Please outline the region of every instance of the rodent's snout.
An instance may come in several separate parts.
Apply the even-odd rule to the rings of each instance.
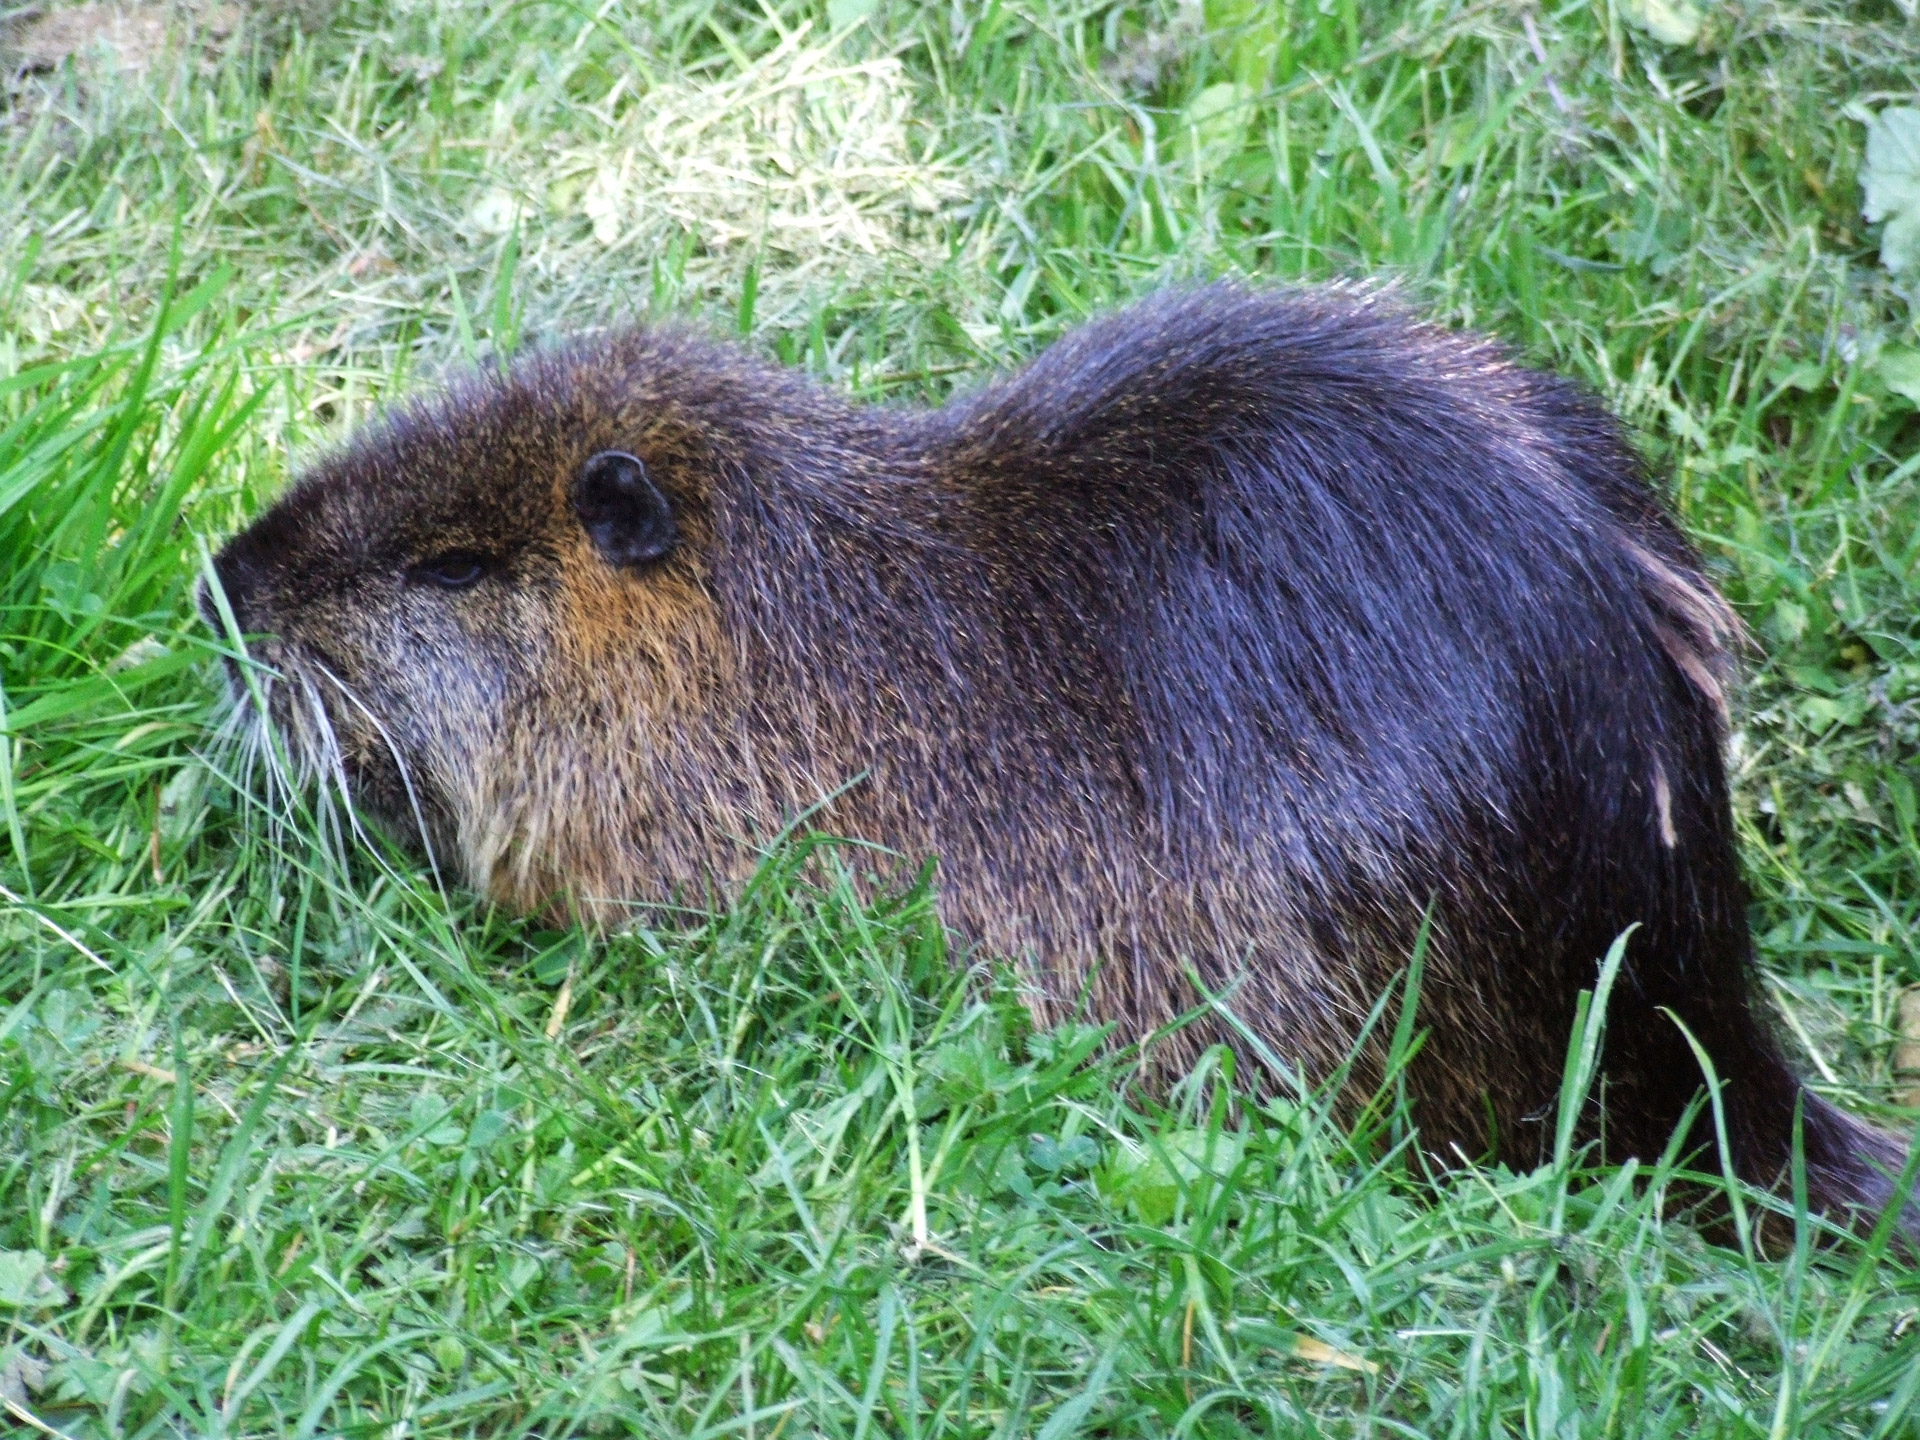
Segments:
[[[248,561],[245,550],[247,536],[243,533],[227,543],[213,559],[214,576],[231,612],[238,631],[243,635],[256,631],[256,595],[260,577],[258,567]],[[196,605],[205,623],[218,633],[224,633],[225,626],[216,597],[203,576],[196,589]]]
[[[230,540],[212,560],[212,577],[203,576],[196,586],[195,601],[200,616],[217,638],[224,642],[231,639],[214,586],[224,597],[232,618],[234,634],[244,637],[262,630],[259,599],[263,578],[259,566],[247,559],[248,531]],[[240,659],[231,653],[223,657],[230,687],[237,697],[247,690]]]

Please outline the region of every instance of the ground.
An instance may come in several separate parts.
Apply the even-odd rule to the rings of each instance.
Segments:
[[[1920,1435],[1920,1278],[1881,1236],[1818,1238],[1789,1199],[1745,1195],[1717,1228],[1693,1224],[1671,1163],[1605,1170],[1567,1146],[1531,1173],[1476,1167],[1430,1175],[1390,1089],[1353,1130],[1330,1120],[1324,1094],[1234,1107],[1219,1063],[1156,1105],[1086,1031],[1032,1034],[1002,973],[949,952],[925,888],[879,903],[833,877],[857,851],[795,847],[774,856],[753,890],[693,928],[598,939],[541,931],[343,833],[339,814],[244,771],[221,743],[215,640],[194,623],[189,590],[207,551],[312,455],[389,397],[545,337],[643,313],[691,317],[869,399],[936,399],[1017,360],[1090,311],[1173,280],[1229,274],[1386,280],[1447,322],[1493,331],[1531,360],[1581,378],[1632,425],[1753,638],[1730,758],[1768,988],[1805,1073],[1843,1104],[1910,1131],[1920,1078],[1899,1073],[1899,1001],[1920,977],[1920,23],[1900,3],[654,3],[51,6],[0,31],[0,1397],[10,1425],[81,1440],[96,1435]],[[1769,1204],[1789,1212],[1766,1250],[1752,1241]]]

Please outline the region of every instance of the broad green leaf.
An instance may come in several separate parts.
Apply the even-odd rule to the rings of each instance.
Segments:
[[[38,1250],[12,1251],[0,1251],[0,1307],[23,1309],[37,1309],[56,1305],[66,1300],[66,1292],[47,1271],[46,1257]]]
[[[877,0],[828,0],[828,18],[830,27],[836,32],[871,16],[877,8]]]
[[[1889,346],[1881,351],[1875,362],[1875,367],[1882,381],[1889,390],[1920,406],[1920,350],[1902,346]]]
[[[1920,267],[1920,107],[1887,107],[1868,121],[1864,165],[1860,175],[1864,194],[1863,215],[1870,222],[1886,222],[1881,239],[1881,262],[1889,271],[1899,274]]]
[[[1163,1136],[1159,1147],[1119,1147],[1099,1180],[1100,1189],[1115,1201],[1130,1204],[1144,1224],[1160,1225],[1173,1216],[1180,1193],[1204,1176],[1220,1178],[1230,1174],[1241,1161],[1245,1147],[1244,1134],[1181,1129]]]
[[[1690,45],[1698,38],[1705,20],[1705,7],[1692,0],[1624,0],[1620,10],[1630,22],[1657,40],[1670,45]]]
[[[1234,82],[1224,82],[1208,86],[1193,97],[1186,107],[1185,122],[1200,153],[1215,163],[1231,158],[1244,144],[1256,97],[1250,87]]]

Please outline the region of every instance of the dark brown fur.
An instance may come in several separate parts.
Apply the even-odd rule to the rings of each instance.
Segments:
[[[674,329],[636,331],[551,352],[402,412],[316,467],[219,558],[222,586],[283,675],[274,714],[403,833],[416,824],[473,885],[516,907],[649,900],[743,876],[766,837],[831,794],[815,824],[940,861],[943,918],[966,939],[1026,966],[1036,1020],[1050,1024],[1085,1006],[1138,1039],[1195,1005],[1190,966],[1288,1060],[1325,1074],[1407,959],[1424,912],[1435,918],[1413,1090],[1428,1147],[1533,1161],[1548,1134],[1575,998],[1615,935],[1636,924],[1607,1032],[1604,1130],[1611,1154],[1663,1147],[1702,1078],[1671,1011],[1716,1059],[1741,1171],[1768,1184],[1785,1169],[1797,1102],[1816,1202],[1832,1208],[1883,1206],[1901,1147],[1801,1090],[1758,1016],[1721,754],[1734,619],[1645,482],[1616,425],[1565,384],[1515,366],[1493,345],[1416,323],[1373,296],[1214,289],[1165,296],[1081,330],[1015,377],[939,411],[859,409],[814,384]],[[574,486],[602,451],[636,456],[679,533],[661,559],[616,565],[584,528]],[[1219,1028],[1196,1023],[1161,1045],[1162,1066],[1185,1065]]]

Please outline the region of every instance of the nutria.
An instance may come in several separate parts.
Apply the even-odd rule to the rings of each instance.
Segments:
[[[826,800],[812,824],[939,862],[942,919],[961,938],[1022,965],[1041,1024],[1084,1009],[1137,1040],[1194,1007],[1198,976],[1284,1059],[1321,1075],[1340,1060],[1432,917],[1419,1017],[1429,1031],[1408,1082],[1427,1149],[1535,1162],[1550,1130],[1576,999],[1616,935],[1633,930],[1606,1032],[1600,1132],[1609,1156],[1658,1154],[1703,1080],[1678,1018],[1714,1059],[1739,1171],[1765,1185],[1784,1174],[1799,1106],[1809,1191],[1817,1207],[1883,1209],[1903,1148],[1800,1087],[1760,1013],[1722,756],[1736,620],[1660,503],[1618,424],[1569,383],[1518,366],[1496,344],[1417,322],[1376,292],[1216,287],[1166,294],[1080,328],[1016,374],[935,410],[867,407],[679,328],[644,328],[557,348],[400,410],[312,468],[216,560],[231,612],[275,673],[268,710],[299,747],[344,776],[362,804],[509,906],[606,908],[738,881],[782,824]],[[1165,1075],[1224,1032],[1200,1020],[1154,1051]]]

